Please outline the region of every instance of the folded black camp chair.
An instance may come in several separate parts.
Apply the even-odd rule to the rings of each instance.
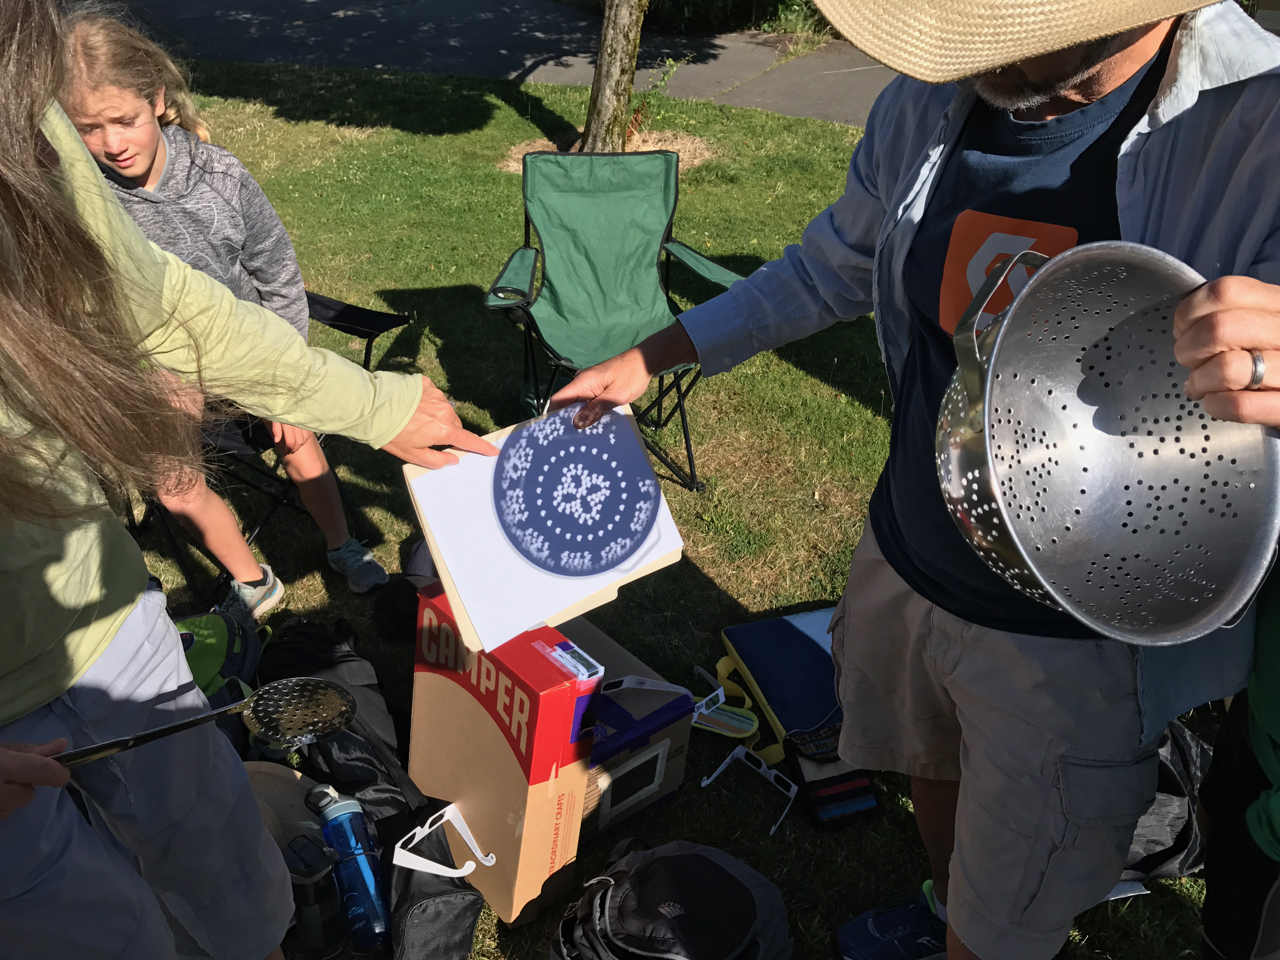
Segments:
[[[571,379],[577,371],[617,355],[674,322],[679,309],[667,294],[672,257],[699,275],[726,288],[740,277],[672,238],[672,225],[678,198],[678,154],[667,150],[619,154],[529,153],[523,159],[525,242],[510,258],[486,295],[486,306],[506,311],[508,318],[523,328],[525,337],[525,378],[538,412],[544,412],[559,380]],[[705,489],[697,478],[685,401],[702,373],[695,365],[684,365],[661,373],[656,397],[637,413],[637,421],[647,432],[661,430],[679,413],[689,469],[682,469],[649,435],[644,439],[651,453],[688,489]],[[550,364],[550,377],[544,389],[536,357],[539,346]],[[541,283],[536,282],[541,258]]]
[[[268,501],[264,510],[244,526],[245,539],[251,546],[279,508],[284,507],[310,517],[296,498],[296,488],[278,463],[273,469],[263,461],[262,454],[272,447],[270,432],[262,421],[219,418],[205,423],[203,438],[211,482],[216,486],[242,486],[261,494]],[[365,341],[363,367],[371,370],[373,343],[381,334],[409,323],[410,317],[367,309],[308,292],[307,297],[312,320]],[[185,580],[199,603],[209,602],[230,577],[224,569],[208,590],[202,592],[177,537],[175,519],[158,501],[148,500],[141,519],[135,520],[131,509],[127,518],[135,535],[155,519]],[[359,511],[352,510],[340,481],[338,487],[346,512],[354,527],[362,523]],[[318,433],[317,438],[323,449],[327,437]],[[353,530],[358,538],[363,531]]]

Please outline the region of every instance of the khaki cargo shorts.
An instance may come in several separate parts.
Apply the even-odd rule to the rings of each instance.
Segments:
[[[947,909],[949,922],[963,943],[985,960],[1052,960],[1065,942],[1076,914],[1100,902],[1120,878],[1137,821],[1155,797],[1158,761],[1154,745],[1143,747],[1134,652],[1124,643],[1035,637],[992,630],[963,621],[921,598],[889,567],[868,527],[854,554],[848,585],[831,621],[837,692],[845,715],[838,754],[856,766],[960,783]]]

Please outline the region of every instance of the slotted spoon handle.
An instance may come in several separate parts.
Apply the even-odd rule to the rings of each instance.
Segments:
[[[135,735],[116,739],[65,752],[53,758],[68,767],[89,762],[146,744],[211,721],[221,716],[242,712],[248,705],[250,697],[237,703]]]
[[[982,402],[985,390],[985,375],[977,343],[977,321],[998,288],[1007,278],[1014,267],[1021,264],[1036,269],[1046,263],[1050,258],[1038,252],[1027,250],[1019,254],[1001,261],[986,278],[975,297],[960,319],[953,335],[953,342],[967,400],[971,410]]]

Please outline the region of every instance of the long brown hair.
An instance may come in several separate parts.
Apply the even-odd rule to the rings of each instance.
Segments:
[[[64,18],[65,52],[66,59],[61,99],[73,94],[73,87],[84,84],[91,89],[111,86],[132,91],[152,105],[162,90],[166,111],[158,118],[161,126],[177,124],[209,143],[210,133],[195,104],[185,73],[163,49],[124,22],[125,13],[103,3],[85,3],[72,8]]]
[[[76,453],[107,487],[153,490],[197,465],[197,420],[171,404],[160,370],[145,360],[140,337],[106,258],[60,190],[56,158],[39,125],[61,83],[60,15],[55,0],[3,0],[0,4],[0,518],[39,522],[69,516],[83,508],[84,492],[76,490]]]

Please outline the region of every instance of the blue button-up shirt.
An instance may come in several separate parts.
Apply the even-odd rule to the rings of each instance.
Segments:
[[[1182,260],[1208,278],[1241,274],[1280,284],[1280,39],[1261,29],[1230,0],[1187,14],[1179,25],[1166,74],[1145,116],[1126,136],[1119,151],[1116,195],[1122,238],[1156,247]],[[753,355],[872,311],[892,391],[897,391],[909,341],[911,307],[901,281],[903,265],[939,174],[977,97],[969,84],[930,85],[900,76],[878,98],[850,164],[844,194],[810,223],[797,244],[718,297],[684,313],[680,319],[696,347],[704,374],[720,374]],[[1174,715],[1242,689],[1252,657],[1253,616],[1238,626],[1177,647],[1137,650],[1145,740],[1154,739]]]

